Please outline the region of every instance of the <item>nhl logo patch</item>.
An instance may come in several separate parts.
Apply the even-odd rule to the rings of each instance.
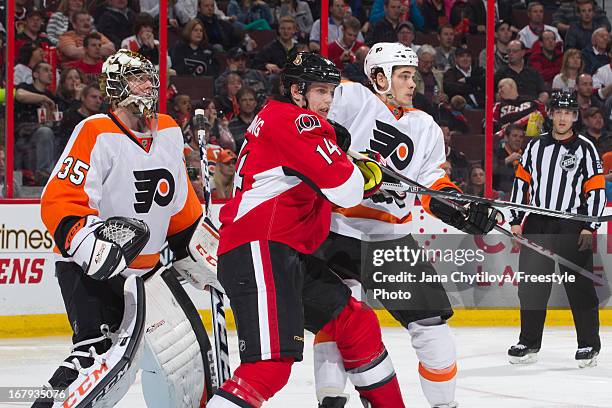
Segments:
[[[577,159],[576,155],[570,153],[566,153],[561,157],[560,166],[564,171],[568,171],[572,170],[576,167],[577,163]]]

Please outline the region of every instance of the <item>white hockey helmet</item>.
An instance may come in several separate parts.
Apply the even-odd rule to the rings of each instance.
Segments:
[[[411,48],[399,43],[392,43],[384,42],[374,44],[371,48],[366,57],[364,63],[364,72],[374,86],[374,89],[379,93],[383,94],[389,92],[391,85],[391,79],[393,67],[398,66],[409,66],[418,67],[418,59],[417,55]],[[377,68],[381,68],[389,84],[388,90],[379,91],[373,78],[373,74]]]
[[[150,61],[140,54],[125,49],[121,49],[114,54],[108,57],[103,64],[100,80],[100,87],[103,93],[107,96],[111,103],[117,102],[118,106],[133,108],[135,112],[146,116],[152,115],[155,112],[158,101],[158,93],[160,84],[158,72],[154,65]],[[150,89],[139,95],[134,94],[130,89],[128,82],[132,77],[137,77],[141,75],[146,75],[153,85]]]

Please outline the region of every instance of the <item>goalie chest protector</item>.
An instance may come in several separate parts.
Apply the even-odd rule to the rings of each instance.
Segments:
[[[41,207],[43,219],[51,235],[65,216],[83,216],[94,214],[105,220],[113,215],[141,219],[150,227],[150,238],[141,254],[148,256],[152,263],[164,244],[168,235],[185,228],[197,220],[202,210],[187,177],[183,153],[183,137],[180,129],[170,116],[159,114],[157,132],[152,139],[150,148],[147,152],[136,140],[132,134],[125,134],[107,114],[98,114],[85,119],[76,126],[62,155],[55,166],[44,192]],[[186,217],[174,217],[183,212]]]

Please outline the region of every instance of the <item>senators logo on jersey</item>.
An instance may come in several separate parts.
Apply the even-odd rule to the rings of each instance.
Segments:
[[[314,115],[304,114],[300,114],[295,121],[296,127],[300,134],[304,131],[310,131],[318,127],[322,127],[318,117]]]
[[[411,138],[394,127],[386,123],[376,120],[376,127],[373,131],[373,139],[370,140],[370,149],[379,153],[386,159],[390,160],[398,171],[404,170],[412,160],[414,152],[414,144]]]
[[[162,207],[167,206],[172,200],[175,190],[175,183],[172,174],[166,169],[159,168],[150,170],[134,171],[133,173],[136,180],[134,184],[138,192],[135,193],[136,202],[133,207],[137,213],[148,213],[153,203],[154,202]]]

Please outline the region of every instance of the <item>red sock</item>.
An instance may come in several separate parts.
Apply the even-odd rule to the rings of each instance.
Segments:
[[[235,370],[232,378],[223,383],[221,389],[237,397],[255,407],[259,407],[285,386],[289,378],[293,361],[290,357],[285,359],[260,361],[252,363],[241,363],[239,367]]]
[[[398,381],[396,376],[394,374],[390,381],[371,389],[363,388],[365,389],[356,388],[360,395],[362,397],[371,403],[373,408],[400,408],[404,406]]]
[[[381,329],[375,313],[368,306],[352,297],[346,306],[337,317],[326,325],[321,331],[336,342],[344,363],[345,368],[351,381],[362,397],[368,400],[374,408],[384,408],[388,407],[401,408],[405,406],[391,360],[382,341]]]

